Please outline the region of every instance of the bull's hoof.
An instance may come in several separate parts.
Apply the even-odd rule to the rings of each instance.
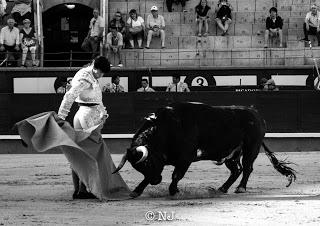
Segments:
[[[142,193],[141,191],[140,193],[138,192],[134,191],[132,192],[128,195],[132,198],[135,198],[140,196]]]
[[[237,187],[235,191],[235,193],[245,193],[246,191],[246,189],[242,187]]]
[[[172,197],[173,196],[180,191],[179,190],[177,187],[171,187],[170,185],[169,189],[169,193]]]
[[[73,199],[97,199],[97,197],[91,193],[87,192],[80,192],[76,194],[75,192],[73,195]]]
[[[229,190],[223,187],[220,187],[218,190],[220,192],[225,193],[229,192],[227,191]]]

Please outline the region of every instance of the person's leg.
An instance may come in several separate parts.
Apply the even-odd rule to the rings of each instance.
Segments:
[[[142,31],[138,33],[137,32],[136,38],[138,43],[138,47],[141,48],[142,48],[143,33],[143,31]]]
[[[28,50],[28,49],[29,48],[24,46],[22,49],[22,57],[21,66],[25,66],[25,63]]]
[[[318,46],[320,46],[320,32],[316,32],[316,36],[318,41]]]
[[[119,63],[118,66],[121,67],[123,66],[122,61],[122,56],[121,51],[122,47],[120,45],[117,49],[117,53],[115,54],[117,54],[119,59]]]
[[[269,36],[269,32],[270,34],[269,30],[266,30],[265,33],[265,42],[264,47],[267,48],[268,46]]]
[[[149,30],[148,32],[147,41],[146,48],[149,48],[152,38],[153,34],[153,30]]]
[[[106,51],[106,56],[110,63],[110,56],[112,49],[110,45],[108,43],[106,47],[107,53]]]
[[[180,0],[182,8],[183,13],[184,12],[187,12],[187,10],[185,10],[186,0]]]
[[[166,0],[166,4],[168,12],[172,12],[172,4],[173,0]]]
[[[208,21],[207,17],[204,21],[205,31],[205,37],[208,33]]]
[[[161,48],[164,48],[165,46],[165,31],[161,29],[160,32],[161,44]]]
[[[225,22],[225,32],[227,35],[229,27],[232,22],[231,19],[227,19]]]
[[[306,23],[303,24],[303,28],[304,36],[305,36],[303,40],[305,41],[309,41],[308,36],[308,32],[306,28]]]
[[[32,60],[32,65],[35,66],[36,66],[36,61],[35,63],[36,57],[36,46],[31,46],[33,47],[30,47],[31,56]]]
[[[278,30],[278,31],[280,43],[279,46],[280,48],[283,47],[283,43],[282,45],[283,41],[283,34],[281,29]]]
[[[224,32],[225,30],[225,28],[220,18],[216,18],[216,21],[219,28]]]
[[[198,36],[201,37],[202,29],[203,21],[200,17],[198,21]]]

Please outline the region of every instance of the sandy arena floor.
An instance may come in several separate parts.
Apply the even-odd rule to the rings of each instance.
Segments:
[[[163,182],[156,186],[148,186],[143,195],[137,199],[125,201],[103,202],[95,200],[71,200],[73,186],[68,163],[63,155],[42,154],[36,155],[0,155],[0,225],[153,225],[294,225],[320,225],[320,152],[312,152],[302,153],[292,152],[290,153],[278,153],[278,157],[282,159],[287,157],[291,161],[296,163],[295,168],[298,172],[298,180],[288,188],[284,187],[288,180],[273,169],[268,159],[264,154],[260,154],[254,165],[254,170],[249,180],[247,194],[237,194],[233,193],[240,180],[231,187],[228,194],[222,195],[210,190],[209,187],[217,188],[226,180],[229,173],[225,166],[216,166],[208,161],[194,163],[179,185],[180,194],[172,198],[168,196],[168,188],[173,167],[166,167],[163,173]],[[129,163],[120,172],[132,190],[141,181],[142,176],[133,169]],[[114,160],[117,165],[121,159],[121,155],[113,155]]]

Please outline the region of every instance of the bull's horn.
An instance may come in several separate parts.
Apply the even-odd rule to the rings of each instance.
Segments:
[[[147,158],[148,154],[148,151],[146,147],[144,146],[138,146],[136,149],[136,151],[140,152],[144,153],[143,154],[140,160],[135,163],[137,164],[143,161]]]
[[[118,172],[124,165],[127,160],[127,152],[122,158],[121,162],[120,163],[113,173],[111,174],[114,174]]]

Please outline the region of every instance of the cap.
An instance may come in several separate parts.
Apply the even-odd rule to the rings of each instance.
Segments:
[[[23,22],[24,23],[30,23],[32,22],[28,19],[24,19]]]
[[[152,6],[151,9],[151,11],[158,11],[158,7],[156,6]]]

